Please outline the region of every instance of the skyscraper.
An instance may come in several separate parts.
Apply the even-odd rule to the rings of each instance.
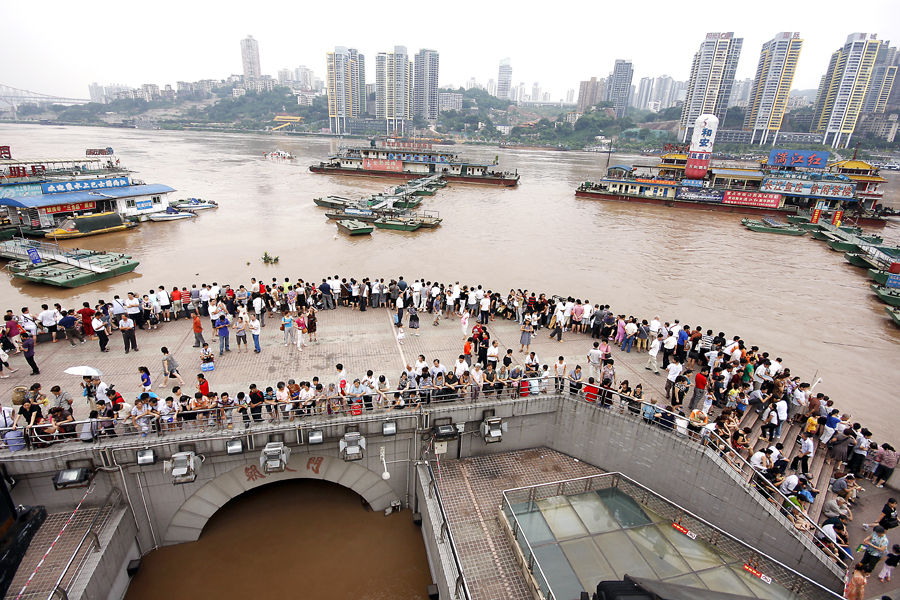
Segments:
[[[895,83],[898,66],[898,53],[896,48],[888,46],[889,42],[885,42],[880,46],[873,69],[868,91],[862,107],[862,113],[884,113]]]
[[[386,120],[386,133],[405,133],[407,121],[412,118],[413,105],[412,64],[409,60],[406,46],[395,46],[392,53],[379,53],[376,57],[376,118]]]
[[[541,87],[538,82],[534,82],[533,87],[532,85],[531,100],[533,102],[539,102],[541,99]]]
[[[821,79],[814,110],[811,132],[824,134],[823,143],[834,148],[847,147],[868,94],[877,59],[882,48],[888,44],[877,39],[876,34],[854,33],[848,36],[845,45],[832,54],[826,73]],[[886,73],[886,77],[893,83],[893,75]],[[877,109],[878,101],[873,101],[872,106]],[[888,88],[887,95],[891,94]]]
[[[439,108],[438,82],[439,62],[439,56],[437,51],[425,49],[421,49],[415,57],[414,68],[414,113],[429,121],[433,121],[438,118]]]
[[[755,77],[752,85],[742,130],[752,131],[750,143],[758,142],[762,145],[768,142],[774,143],[781,126],[803,41],[798,32],[780,32],[771,40],[763,44]]]
[[[334,134],[350,133],[350,119],[359,117],[366,112],[365,73],[364,56],[354,49],[338,46],[334,51],[326,54],[326,67],[327,93],[329,116],[329,127]]]
[[[576,110],[581,113],[585,113],[593,106],[606,98],[606,80],[602,78],[598,80],[595,76],[589,80],[580,82],[577,106]]]
[[[496,96],[497,94],[497,88],[495,80],[492,78],[488,80],[487,89],[488,94],[492,96]]]
[[[720,123],[724,123],[737,65],[741,51],[743,38],[734,38],[733,32],[719,33],[708,33],[700,48],[693,58],[686,96],[682,111],[680,126],[683,141],[688,140],[694,123],[701,114],[713,114],[718,118]]]
[[[614,64],[614,68],[607,83],[607,100],[612,102],[617,118],[624,118],[628,105],[629,97],[631,94],[631,86],[633,74],[633,69],[631,61],[623,60],[616,60]]]
[[[501,60],[499,68],[496,93],[496,97],[503,99],[507,99],[510,98],[512,75],[512,69],[510,63],[510,58]]]
[[[646,110],[650,102],[651,98],[653,83],[653,78],[645,77],[640,80],[637,92],[634,99],[634,107],[641,110]]]
[[[649,103],[656,103],[657,110],[664,110],[674,105],[675,101],[674,95],[675,89],[674,81],[669,75],[664,75],[660,77],[654,78]]]
[[[575,89],[571,88],[567,90],[565,101],[568,105],[574,103],[575,99]]]
[[[91,101],[95,103],[106,103],[107,101],[104,92],[103,86],[95,82],[89,85],[89,92]]]
[[[246,39],[241,40],[241,48],[243,72],[245,81],[251,81],[261,77],[258,42],[249,35]]]

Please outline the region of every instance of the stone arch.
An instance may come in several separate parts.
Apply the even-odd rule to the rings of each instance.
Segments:
[[[354,491],[365,499],[372,509],[378,511],[387,509],[393,501],[398,499],[396,494],[380,476],[357,463],[344,461],[340,458],[302,453],[292,454],[285,471],[279,473],[263,474],[255,461],[248,461],[210,480],[185,500],[175,513],[162,540],[164,545],[196,541],[210,517],[227,502],[245,492],[260,486],[286,480],[302,478],[320,479],[338,484]]]

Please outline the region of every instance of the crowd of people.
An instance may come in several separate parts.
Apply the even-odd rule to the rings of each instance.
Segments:
[[[165,398],[156,393],[148,368],[138,368],[141,389],[131,405],[107,383],[86,377],[80,391],[90,406],[89,419],[76,423],[72,414],[73,399],[56,385],[46,397],[38,383],[31,386],[17,411],[4,407],[0,428],[8,433],[23,425],[35,444],[44,444],[68,435],[87,441],[115,433],[120,421],[142,434],[184,427],[233,427],[236,421],[290,420],[312,414],[362,414],[367,411],[400,410],[440,401],[465,401],[567,391],[606,407],[618,400],[650,423],[672,428],[680,415],[694,434],[714,437],[729,455],[740,454],[759,472],[761,479],[789,497],[791,514],[803,513],[817,495],[809,469],[815,455],[823,451],[837,476],[830,485],[835,497],[825,505],[822,544],[852,555],[846,532],[863,478],[882,488],[897,464],[898,454],[889,442],[875,443],[870,431],[823,393],[814,393],[816,383],[801,381],[781,360],[735,336],[673,321],[616,314],[608,305],[514,288],[504,295],[478,285],[447,284],[423,280],[331,277],[317,282],[287,279],[265,283],[254,278],[246,285],[197,284],[165,287],[82,305],[80,309],[44,304],[39,312],[7,310],[0,336],[0,377],[9,377],[11,355],[21,354],[36,377],[39,373],[34,343],[39,333],[48,333],[52,344],[65,340],[74,346],[97,341],[102,352],[109,352],[114,331],[121,335],[124,353],[139,352],[137,332],[150,331],[182,319],[189,319],[205,372],[214,367],[216,356],[205,336],[217,341],[219,357],[232,351],[232,333],[237,351],[263,353],[259,335],[266,324],[279,326],[279,341],[298,350],[318,341],[319,311],[385,309],[392,312],[398,342],[402,344],[408,331],[417,336],[422,316],[435,327],[448,320],[460,323],[461,353],[449,364],[420,355],[395,377],[370,371],[352,378],[339,363],[333,373],[302,380],[291,379],[232,393],[211,391],[203,371],[189,389],[167,347],[160,350],[164,379],[155,389],[167,386],[170,377],[176,384]],[[617,373],[613,352],[646,352],[646,370],[664,377],[665,406]],[[583,364],[569,364],[563,356],[544,364],[531,348],[532,339],[542,333],[561,343],[564,336],[579,336],[590,344]],[[866,541],[863,563],[869,573],[883,556],[887,570],[894,560],[884,532],[896,526],[896,502]],[[501,347],[489,332],[491,321],[514,320],[520,327],[519,349]],[[753,440],[753,429],[740,426],[747,411],[757,412],[762,423],[761,444]],[[793,440],[781,440],[786,426],[800,425],[799,451],[792,451]]]

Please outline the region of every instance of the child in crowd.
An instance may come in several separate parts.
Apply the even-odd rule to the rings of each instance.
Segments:
[[[886,583],[891,581],[892,573],[894,569],[900,562],[900,544],[894,544],[890,552],[886,556],[885,562],[878,576],[880,583]]]

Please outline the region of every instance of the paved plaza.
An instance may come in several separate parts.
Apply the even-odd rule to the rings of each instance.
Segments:
[[[278,319],[269,316],[260,336],[261,353],[248,352],[238,353],[234,335],[230,339],[232,351],[220,357],[208,317],[203,319],[204,337],[216,354],[216,370],[206,374],[212,391],[234,393],[246,390],[251,382],[264,389],[286,379],[310,380],[316,375],[326,384],[335,380],[335,365],[342,362],[350,381],[372,369],[376,378],[383,373],[394,386],[404,366],[415,362],[418,355],[424,355],[429,363],[436,357],[449,369],[462,351],[464,340],[458,317],[443,320],[435,327],[427,313],[420,313],[421,325],[418,337],[408,327],[403,345],[397,342],[392,311],[380,308],[362,312],[348,308],[318,312],[318,341],[299,351],[295,346],[285,346]],[[37,344],[36,360],[42,374],[34,377],[21,355],[11,355],[11,365],[19,370],[0,382],[0,396],[8,406],[14,387],[40,382],[46,395],[54,384],[73,395],[76,419],[87,418],[87,404],[81,396],[80,377],[62,373],[67,367],[87,365],[100,369],[105,382],[112,384],[131,404],[141,390],[138,366],[149,367],[154,390],[164,399],[167,391],[158,389],[163,380],[160,348],[166,346],[177,360],[189,394],[195,392],[196,374],[200,372],[200,352],[195,347],[190,318],[161,324],[157,331],[137,331],[138,352],[125,355],[122,335],[114,331],[110,338],[110,352],[101,353],[96,340],[71,346],[67,340]],[[553,365],[561,354],[570,367],[581,364],[587,381],[588,373],[586,355],[593,342],[588,334],[565,334],[562,343],[550,339],[548,330],[540,330],[534,337],[531,348],[543,364]],[[642,382],[646,397],[655,397],[664,406],[664,375],[656,376],[643,368],[648,356],[643,352],[624,353],[614,348],[613,352],[618,380],[628,379],[632,387]],[[500,340],[501,358],[507,348],[513,348],[516,363],[523,364],[526,355],[519,352],[520,329],[515,321],[499,319],[486,325],[492,339]]]

